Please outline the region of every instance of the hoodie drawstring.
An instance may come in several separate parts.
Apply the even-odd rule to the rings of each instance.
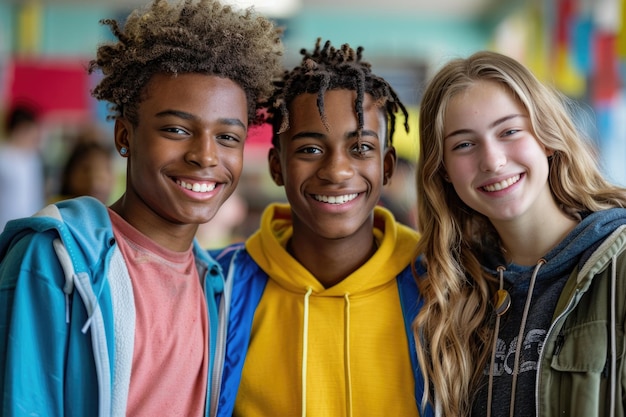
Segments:
[[[65,296],[66,324],[69,324],[70,320],[70,296],[74,288],[74,279],[75,275],[74,268],[67,250],[60,239],[56,239],[52,241],[53,247],[61,264],[65,277],[65,284],[63,288]]]
[[[514,406],[516,394],[516,387],[519,370],[519,363],[523,339],[523,334],[525,330],[529,309],[533,294],[534,287],[539,270],[542,265],[546,263],[545,259],[540,259],[532,274],[525,305],[518,335],[515,357],[512,386],[510,408],[510,417],[514,417]]]
[[[307,379],[307,367],[308,345],[308,335],[309,313],[309,305],[310,297],[312,293],[313,289],[310,287],[308,287],[304,299],[304,306],[303,329],[303,337],[302,344],[303,342],[302,361],[302,395],[301,393],[302,401],[302,417],[306,417],[306,409]]]
[[[516,388],[519,370],[519,364],[524,331],[533,294],[534,287],[539,270],[546,262],[545,259],[540,259],[537,264],[532,274],[525,304],[521,323],[517,338],[517,342],[514,360],[514,364],[509,413],[510,417],[514,417],[514,410],[516,394]],[[500,319],[501,313],[496,318],[496,322],[489,375],[487,417],[491,416],[493,381],[493,375],[495,363],[495,358],[497,346],[497,341],[499,330]],[[500,279],[500,289],[503,290],[503,279],[504,267],[498,267]]]
[[[346,317],[345,334],[345,363],[346,385],[346,394],[347,398],[346,402],[348,407],[346,415],[349,417],[352,417],[352,391],[351,376],[350,353],[350,304],[349,293],[344,294],[345,304],[345,313]]]
[[[302,387],[302,403],[301,416],[306,417],[307,403],[307,377],[308,345],[309,315],[310,298],[313,291],[312,287],[307,287],[304,299],[302,350],[302,362],[301,367],[302,379],[301,383]],[[344,336],[345,340],[345,349],[344,353],[345,363],[346,387],[346,405],[347,409],[346,416],[353,417],[352,384],[350,360],[350,293],[344,294],[346,323]]]
[[[503,266],[498,266],[497,270],[499,273],[499,286],[498,295],[505,292],[507,297],[509,298],[508,303],[505,308],[500,309],[500,300],[497,300],[495,308],[496,312],[496,317],[495,328],[489,372],[488,391],[488,396],[487,400],[488,404],[487,411],[487,417],[491,417],[491,409],[493,386],[493,378],[495,362],[495,358],[497,347],[497,342],[499,333],[500,321],[501,316],[507,311],[510,306],[510,297],[504,288],[503,279],[503,273],[505,269]]]

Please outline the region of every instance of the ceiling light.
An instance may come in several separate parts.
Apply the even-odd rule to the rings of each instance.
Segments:
[[[269,17],[276,18],[284,18],[289,17],[296,13],[301,6],[301,0],[224,0],[224,2],[239,8],[247,8],[252,6],[256,11]]]

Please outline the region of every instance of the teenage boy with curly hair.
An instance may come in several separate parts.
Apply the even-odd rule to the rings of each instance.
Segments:
[[[243,149],[249,126],[257,121],[258,100],[266,99],[273,89],[272,78],[281,71],[280,29],[251,10],[238,11],[215,0],[188,0],[175,4],[160,0],[132,12],[122,27],[116,20],[104,20],[118,40],[100,46],[88,71],[102,71],[103,77],[92,95],[111,104],[116,151],[127,161],[126,189],[122,197],[109,207],[90,197],[67,200],[45,208],[33,217],[11,221],[0,238],[0,413],[4,417],[40,415],[53,416],[213,416],[216,411],[214,373],[219,371],[214,359],[218,338],[217,300],[224,284],[219,266],[194,240],[198,225],[209,221],[236,187],[242,169]]]

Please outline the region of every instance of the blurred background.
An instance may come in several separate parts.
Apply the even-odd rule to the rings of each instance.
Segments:
[[[577,103],[576,121],[596,145],[604,172],[612,181],[626,186],[626,71],[626,6],[622,0],[228,0],[238,7],[253,6],[285,27],[285,66],[293,66],[300,62],[300,48],[312,49],[317,37],[329,39],[336,45],[364,46],[364,57],[373,64],[374,71],[389,80],[410,110],[412,131],[405,135],[400,128],[395,143],[401,157],[401,167],[381,203],[392,209],[403,222],[413,226],[415,193],[413,170],[417,152],[417,111],[424,86],[430,75],[450,58],[468,55],[480,49],[490,49],[510,55],[526,64],[544,81],[555,86]],[[112,153],[112,123],[106,120],[106,103],[98,103],[89,93],[97,81],[97,75],[88,76],[85,69],[98,44],[112,39],[108,28],[98,24],[101,18],[122,18],[147,0],[0,0],[0,112],[3,122],[15,104],[26,102],[36,106],[41,137],[36,147],[42,162],[44,201],[52,201],[75,194],[97,194],[104,202],[111,202],[120,196],[124,179],[124,159]],[[252,131],[247,144],[244,175],[238,193],[208,226],[211,232],[200,231],[199,237],[208,248],[244,238],[258,226],[258,214],[269,201],[284,200],[283,190],[271,183],[266,162],[270,134],[266,127]],[[104,146],[101,162],[88,162],[83,144],[95,142]],[[74,190],[64,184],[73,176],[89,180],[89,184]],[[0,215],[9,198],[4,191],[0,191]],[[8,164],[0,156],[0,177]],[[1,136],[9,136],[6,122]],[[71,152],[84,152],[78,157],[70,158]]]

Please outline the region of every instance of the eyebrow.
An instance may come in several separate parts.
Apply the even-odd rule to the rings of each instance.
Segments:
[[[190,113],[177,110],[164,110],[156,114],[156,117],[161,117],[174,116],[186,120],[199,120],[198,117]],[[247,129],[246,125],[238,118],[221,118],[217,120],[223,124],[242,127],[243,129]]]
[[[302,131],[304,132],[299,132],[295,134],[291,137],[291,141],[296,140],[303,138],[312,138],[322,140],[327,136],[322,133],[316,132]],[[361,137],[367,136],[377,138],[379,137],[376,131],[370,130],[363,130],[361,133]],[[350,139],[354,138],[358,136],[357,131],[353,131],[348,134],[346,138]]]
[[[519,117],[523,118],[528,116],[521,114],[512,114],[500,118],[489,124],[488,128],[493,128],[509,120]],[[473,131],[470,129],[459,129],[452,132],[445,136],[444,140],[456,135],[467,133],[471,133]]]

